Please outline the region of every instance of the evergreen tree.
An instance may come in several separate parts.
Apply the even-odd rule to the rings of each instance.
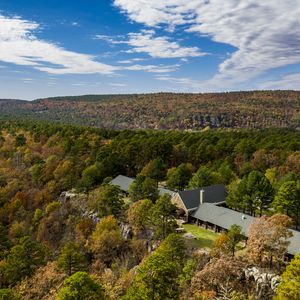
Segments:
[[[64,282],[64,287],[59,291],[56,299],[59,300],[98,300],[105,299],[103,294],[102,287],[96,282],[85,272],[78,272],[67,278]]]
[[[78,186],[80,191],[81,190],[87,192],[93,187],[97,184],[101,183],[104,178],[106,177],[107,171],[103,165],[103,163],[101,163],[97,162],[83,170],[81,179]]]
[[[84,271],[86,268],[87,261],[85,256],[79,245],[71,242],[67,244],[63,247],[63,248],[58,259],[58,266],[62,269],[70,276],[74,273],[78,271]]]
[[[96,210],[98,213],[99,217],[101,217],[111,215],[118,217],[122,212],[123,207],[124,203],[122,199],[121,198],[121,192],[119,187],[108,184],[101,186],[101,187],[96,197],[95,205],[94,205]]]
[[[145,165],[140,174],[146,177],[148,177],[156,180],[157,183],[164,178],[165,174],[164,169],[165,171],[165,166],[161,158],[157,158],[153,160],[152,160],[146,165]]]
[[[15,284],[19,280],[26,276],[31,276],[38,265],[39,266],[44,264],[45,250],[41,245],[31,239],[27,236],[20,239],[20,243],[12,248],[9,253],[6,259],[4,266],[4,273],[5,281],[11,284]]]
[[[296,226],[300,225],[299,224],[300,210],[300,184],[295,181],[287,181],[282,184],[279,189],[277,193],[273,202],[273,206],[276,211],[281,213],[285,213],[290,216],[294,217],[296,222]]]
[[[267,210],[270,206],[273,200],[274,194],[274,190],[268,179],[260,172],[256,171],[252,171],[249,175],[248,177],[247,184],[247,189],[248,193],[252,196],[254,206],[259,210],[260,217],[262,214],[263,210]]]
[[[232,169],[232,168],[231,164],[226,161],[224,161],[221,165],[218,170],[218,172],[222,180],[222,184],[223,183],[226,185],[230,183],[235,177],[235,175]]]
[[[180,164],[177,168],[169,170],[168,174],[167,185],[171,190],[183,190],[187,186],[189,181],[192,177],[192,167],[190,164],[186,164],[182,163],[184,164]]]
[[[141,175],[138,175],[134,182],[130,185],[129,190],[129,195],[132,200],[133,201],[137,201],[143,199],[149,199],[153,201],[153,202],[158,198],[158,194],[157,183],[152,179],[148,177],[145,177]]]
[[[144,260],[142,264],[138,267],[137,274],[131,286],[128,290],[124,298],[127,300],[147,300],[153,299],[157,300],[174,299],[178,299],[179,295],[179,291],[178,278],[182,271],[185,259],[185,245],[183,240],[178,234],[171,234],[166,239],[153,254]]]
[[[228,239],[228,246],[229,250],[233,257],[235,254],[236,248],[239,242],[243,240],[242,229],[241,227],[235,224],[229,228],[229,229],[226,235],[227,235]]]
[[[196,189],[202,187],[208,186],[212,184],[213,184],[213,175],[212,173],[207,167],[203,166],[198,169],[198,170],[189,182],[189,188],[192,189]]]
[[[24,135],[25,134],[20,134],[16,136],[15,142],[15,146],[17,147],[24,146],[26,143],[26,139]]]
[[[228,203],[234,206],[239,208],[245,210],[252,215],[255,214],[257,208],[261,216],[263,211],[269,208],[273,200],[274,190],[268,179],[259,171],[251,171],[248,176],[244,176],[238,185],[236,189],[231,192],[228,198]]]
[[[169,234],[173,232],[176,227],[176,221],[174,216],[176,210],[176,206],[172,204],[170,195],[166,194],[165,194],[159,198],[151,210],[151,222],[155,232],[154,237],[157,239],[162,239],[166,238]]]

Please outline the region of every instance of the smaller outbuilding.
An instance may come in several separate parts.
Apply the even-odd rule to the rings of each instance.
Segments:
[[[126,177],[128,176],[118,175],[117,177],[113,179],[110,183],[112,185],[118,186],[123,192],[128,193],[130,185],[134,182],[134,178]]]
[[[113,179],[110,183],[111,185],[115,185],[119,187],[124,193],[128,194],[130,185],[134,182],[135,178],[131,178],[126,176],[120,175],[117,176],[117,177]],[[174,193],[176,192],[163,188],[159,187],[158,189],[159,193],[160,196],[165,194],[169,194],[171,197],[176,194]]]

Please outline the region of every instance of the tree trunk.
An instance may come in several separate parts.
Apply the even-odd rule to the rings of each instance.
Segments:
[[[269,264],[270,262],[269,266],[271,270],[273,267],[273,255],[271,255],[270,260]]]

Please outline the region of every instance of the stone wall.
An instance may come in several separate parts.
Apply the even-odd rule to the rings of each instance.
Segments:
[[[183,210],[185,213],[187,217],[188,213],[188,212],[182,202],[180,197],[178,193],[176,193],[176,194],[171,200],[171,201],[178,209],[179,210]]]

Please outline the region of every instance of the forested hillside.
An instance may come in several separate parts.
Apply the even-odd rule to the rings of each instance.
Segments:
[[[278,299],[299,299],[299,283],[290,284],[290,278],[300,274],[300,258],[298,254],[289,266],[283,257],[286,249],[287,228],[299,225],[300,131],[288,129],[245,130],[213,130],[195,133],[173,131],[129,130],[119,131],[35,122],[1,121],[0,126],[0,299],[217,299],[250,299],[272,299],[276,290],[267,290],[262,294],[249,274],[249,280],[243,275],[246,269],[254,266],[266,270],[282,283],[277,287]],[[247,246],[242,245],[240,228],[234,227],[227,233],[216,235],[212,249],[202,248],[202,242],[197,244],[180,234],[175,234],[177,211],[167,195],[159,197],[156,189],[158,182],[174,190],[195,188],[218,183],[224,183],[229,191],[227,205],[253,215],[268,214],[254,224]],[[137,178],[128,195],[124,196],[118,188],[109,184],[110,179],[120,174]],[[261,234],[271,227],[273,231],[271,243]]]
[[[253,92],[237,92],[213,94],[178,94],[166,93],[131,95],[96,95],[73,97],[66,97],[42,99],[31,102],[11,100],[0,100],[0,117],[32,118],[73,124],[115,129],[183,129],[199,130],[208,126],[212,128],[260,128],[277,127],[300,128],[300,92],[292,91],[255,91]]]

